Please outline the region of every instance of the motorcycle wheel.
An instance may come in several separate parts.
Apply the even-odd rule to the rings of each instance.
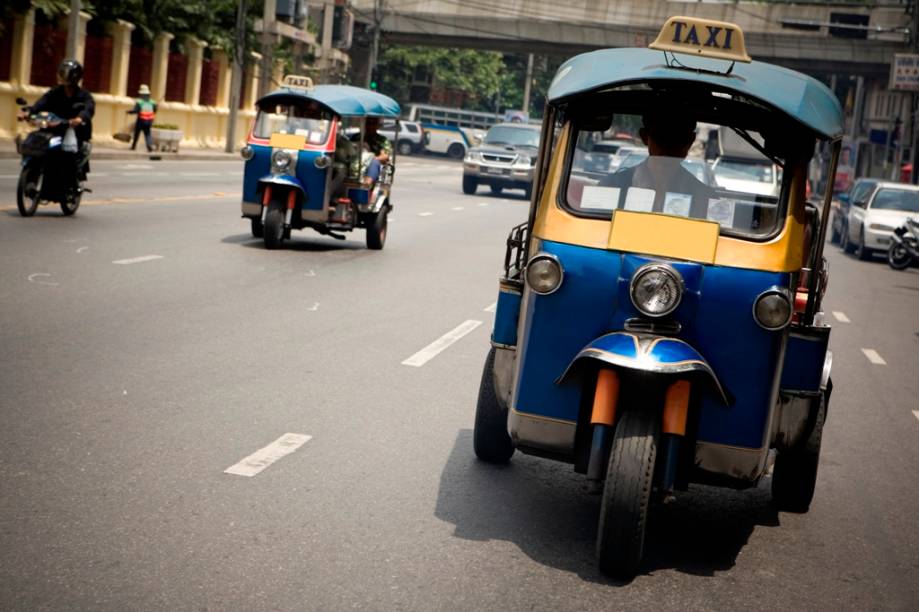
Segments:
[[[39,196],[41,189],[42,174],[39,171],[37,177],[35,177],[36,172],[27,167],[21,171],[17,187],[17,207],[21,216],[28,217],[34,215],[39,203]],[[32,194],[28,193],[30,183]]]
[[[620,418],[615,429],[601,505],[597,539],[597,554],[601,571],[608,575],[624,579],[632,579],[639,570],[642,558],[660,430],[659,417],[651,411],[633,409],[625,412]]]
[[[64,201],[60,202],[60,207],[64,216],[70,216],[74,214],[80,206],[82,195],[82,189],[78,188],[69,190],[65,197]]]
[[[895,270],[903,270],[909,267],[912,262],[912,257],[903,244],[893,242],[887,252],[887,258],[889,266]]]

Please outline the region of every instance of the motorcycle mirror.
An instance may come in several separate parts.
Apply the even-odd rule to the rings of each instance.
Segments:
[[[22,106],[26,105],[29,103],[22,97],[17,97],[15,100],[16,104]]]

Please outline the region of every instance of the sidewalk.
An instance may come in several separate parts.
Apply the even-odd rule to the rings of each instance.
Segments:
[[[161,160],[184,161],[242,161],[238,153],[227,153],[217,149],[200,149],[188,148],[177,153],[163,152],[157,152],[152,155],[158,156]],[[91,156],[91,160],[149,160],[151,155],[144,151],[131,151],[126,143],[123,148],[111,146],[94,146]],[[0,142],[0,159],[20,159],[15,149],[15,145],[12,139],[2,138]]]

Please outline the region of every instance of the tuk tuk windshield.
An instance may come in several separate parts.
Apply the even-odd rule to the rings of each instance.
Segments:
[[[307,143],[317,145],[326,143],[330,129],[332,115],[315,104],[270,104],[265,107],[260,107],[256,119],[253,134],[256,138],[270,138],[273,133],[303,135]]]
[[[720,224],[722,233],[755,239],[768,237],[779,229],[784,220],[784,201],[782,195],[782,171],[778,164],[728,127],[709,123],[700,123],[676,113],[646,114],[614,114],[611,127],[598,131],[584,129],[576,130],[570,160],[564,204],[574,213],[582,216],[608,218],[617,209],[676,216],[713,221]],[[607,164],[596,164],[595,143],[610,139],[610,134],[631,134],[637,151],[624,157],[612,156]],[[746,129],[743,133],[762,146],[763,137]]]

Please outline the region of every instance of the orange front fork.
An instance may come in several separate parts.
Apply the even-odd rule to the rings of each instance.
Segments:
[[[661,447],[659,457],[662,463],[659,489],[665,494],[665,501],[672,499],[672,494],[676,481],[681,440],[685,437],[689,402],[691,386],[688,380],[678,380],[670,384],[666,392],[662,420],[662,426]]]
[[[588,463],[587,474],[588,479],[596,488],[605,475],[619,395],[619,376],[615,371],[608,369],[601,369],[598,374],[591,417],[592,437]]]

